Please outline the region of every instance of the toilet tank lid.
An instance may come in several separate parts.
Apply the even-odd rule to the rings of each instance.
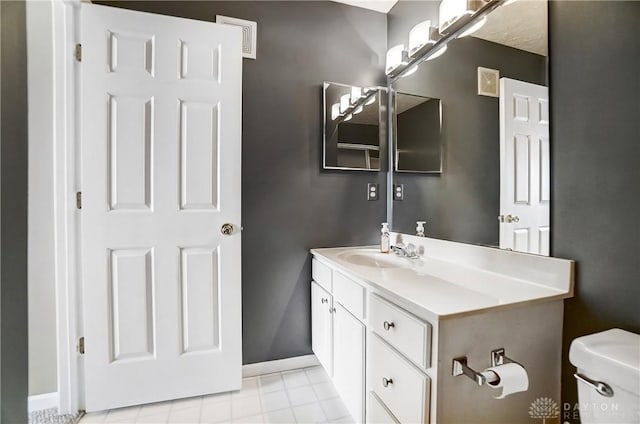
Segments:
[[[640,335],[616,328],[576,338],[571,344],[569,355],[570,362],[579,369],[609,384],[621,387],[636,394],[640,394]]]

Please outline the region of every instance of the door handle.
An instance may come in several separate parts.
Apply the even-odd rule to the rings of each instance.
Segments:
[[[221,228],[221,233],[228,236],[233,234],[234,230],[234,228],[233,224],[228,223],[224,223]]]
[[[498,221],[501,223],[518,223],[519,221],[519,217],[515,215],[508,214],[506,215],[499,215],[498,217]]]

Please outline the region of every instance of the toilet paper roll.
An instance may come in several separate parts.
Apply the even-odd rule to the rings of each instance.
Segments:
[[[498,396],[494,396],[495,399],[502,399],[511,394],[521,392],[528,390],[529,382],[527,373],[524,367],[516,363],[509,363],[488,368],[486,371],[492,371],[498,375],[500,379],[496,384],[489,383],[488,386],[495,389],[501,390],[501,392]]]

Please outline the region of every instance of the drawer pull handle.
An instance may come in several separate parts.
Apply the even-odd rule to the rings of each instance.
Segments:
[[[382,380],[383,387],[387,388],[389,384],[393,384],[393,380],[391,378],[387,379],[386,377],[383,377]]]
[[[384,321],[383,326],[386,331],[388,331],[392,328],[396,327],[395,326],[394,322],[392,322]]]
[[[323,304],[328,302],[328,299],[326,298],[322,298],[321,301],[322,305]]]

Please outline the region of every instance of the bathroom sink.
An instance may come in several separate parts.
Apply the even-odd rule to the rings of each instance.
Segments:
[[[396,268],[406,266],[406,260],[404,260],[391,254],[388,254],[375,251],[372,249],[370,250],[362,250],[345,252],[341,255],[344,260],[354,265],[364,266],[378,268]]]

